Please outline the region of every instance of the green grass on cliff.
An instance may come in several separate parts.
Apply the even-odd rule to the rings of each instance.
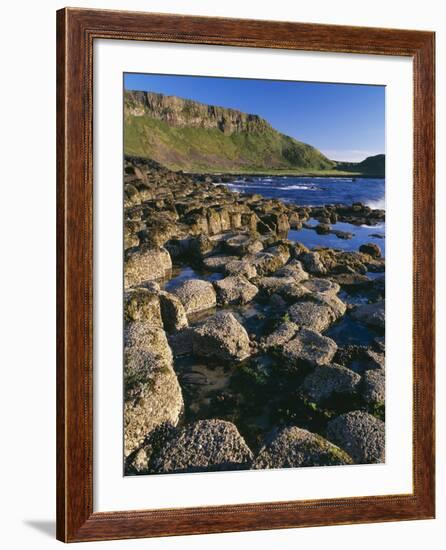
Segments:
[[[272,129],[255,133],[241,132],[228,135],[215,128],[211,129],[184,127],[173,127],[163,121],[147,116],[134,116],[126,114],[125,118],[124,133],[124,144],[125,154],[153,159],[170,169],[194,172],[203,172],[272,173],[276,171],[286,173],[313,172],[317,173],[335,169],[335,164],[312,146],[299,142]]]

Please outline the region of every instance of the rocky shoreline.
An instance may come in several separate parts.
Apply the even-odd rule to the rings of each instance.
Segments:
[[[194,176],[167,170],[153,161],[126,156],[124,180],[124,311],[125,319],[124,342],[124,451],[127,474],[163,473],[370,463],[383,462],[385,450],[384,428],[385,354],[384,333],[385,261],[377,244],[364,244],[354,253],[331,248],[310,249],[287,238],[289,229],[313,228],[321,236],[332,232],[340,239],[348,239],[350,235],[331,229],[339,220],[355,225],[375,225],[385,220],[385,212],[358,203],[305,207],[227,190],[224,176]],[[368,332],[368,344],[358,345],[339,340],[331,333],[345,321]],[[316,226],[307,226],[310,218],[318,221]],[[186,277],[177,276],[187,269],[192,273]]]

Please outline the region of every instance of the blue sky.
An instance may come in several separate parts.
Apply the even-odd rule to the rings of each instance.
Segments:
[[[316,147],[330,158],[336,160],[359,161],[368,156],[385,152],[385,87],[364,85],[317,83],[187,76],[134,74],[124,74],[125,89],[152,91],[196,100],[204,103],[229,107],[264,117],[279,131]]]

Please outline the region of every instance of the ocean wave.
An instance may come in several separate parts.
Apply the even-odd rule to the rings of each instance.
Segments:
[[[315,186],[303,185],[304,184],[300,185],[293,185],[282,187],[279,189],[286,190],[305,190],[316,191],[320,191],[321,189]]]
[[[385,197],[382,197],[381,199],[365,201],[365,205],[371,208],[372,209],[377,209],[384,210],[385,208]]]

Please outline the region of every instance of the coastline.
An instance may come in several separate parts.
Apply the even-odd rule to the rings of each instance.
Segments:
[[[385,212],[358,203],[303,206],[251,194],[231,191],[209,174],[192,175],[168,170],[145,158],[125,157],[125,175],[125,377],[126,471],[127,475],[229,469],[381,462],[384,458],[384,283],[385,261],[377,244],[364,243],[358,251],[344,251],[334,247],[323,247],[323,237],[329,235],[343,243],[352,237],[332,227],[338,223],[377,226],[385,221]],[[337,426],[346,422],[354,430],[371,430],[379,435],[378,454],[353,452]],[[299,231],[307,230],[321,239],[322,247],[308,248],[298,241]],[[285,465],[285,457],[277,453],[277,444],[289,452],[297,446],[305,457]],[[221,456],[214,446],[217,437],[226,441],[229,455]],[[296,240],[289,240],[290,232],[296,232]]]

